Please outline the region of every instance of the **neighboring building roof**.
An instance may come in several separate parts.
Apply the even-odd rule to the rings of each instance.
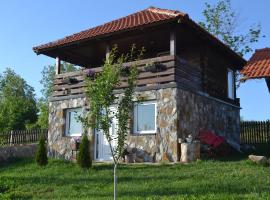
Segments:
[[[78,42],[81,42],[100,37],[104,37],[114,33],[136,29],[149,25],[153,25],[172,21],[176,21],[180,20],[181,22],[186,23],[193,27],[198,32],[212,41],[217,45],[224,49],[233,55],[243,65],[247,62],[243,58],[222,42],[217,38],[205,30],[199,25],[189,18],[188,14],[183,13],[179,11],[175,10],[162,9],[153,7],[150,7],[146,9],[127,16],[104,24],[66,37],[49,43],[34,47],[33,50],[38,54],[43,53],[52,49],[71,45]]]
[[[38,52],[45,49],[60,46],[74,42],[77,42],[81,40],[88,39],[107,34],[124,30],[126,30],[145,25],[150,24],[156,23],[162,21],[166,21],[174,19],[181,17],[188,17],[188,15],[184,13],[176,11],[151,7],[150,8],[143,10],[127,16],[104,24],[75,34],[71,35],[59,40],[38,46],[33,48],[35,52],[39,53]]]
[[[266,48],[262,49],[256,50],[252,57],[250,59],[245,66],[241,71],[241,75],[242,73],[244,77],[243,79],[265,78],[270,78],[270,48]]]

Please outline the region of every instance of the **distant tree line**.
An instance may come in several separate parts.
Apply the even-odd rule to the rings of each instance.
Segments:
[[[49,102],[49,97],[51,96],[53,87],[53,81],[55,74],[55,65],[44,66],[42,73],[42,78],[40,82],[43,87],[41,91],[43,96],[40,98],[36,98],[34,88],[28,84],[21,76],[15,73],[12,69],[8,68],[2,73],[0,73],[0,133],[12,130],[21,130],[39,128],[48,128],[48,116],[49,112],[48,108]],[[74,65],[64,62],[61,66],[62,72],[68,72],[78,70]]]

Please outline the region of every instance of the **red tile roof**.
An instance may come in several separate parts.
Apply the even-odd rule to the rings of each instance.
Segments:
[[[269,77],[270,79],[270,48],[266,48],[257,50],[256,51],[246,65],[241,71],[241,72],[244,77],[243,79],[261,78],[265,78]]]
[[[145,25],[150,24],[156,23],[162,21],[167,21],[176,19],[180,17],[188,17],[188,15],[184,13],[177,11],[165,9],[161,9],[152,7],[135,13],[122,18],[118,19],[90,29],[71,35],[59,40],[38,46],[33,48],[36,53],[40,51],[55,47],[56,47],[87,39],[89,39],[111,33],[130,29]]]
[[[34,47],[33,50],[38,54],[43,53],[52,49],[56,48],[70,45],[75,43],[89,40],[97,37],[106,36],[110,34],[122,31],[126,31],[134,29],[153,24],[164,23],[172,21],[176,21],[181,20],[181,22],[186,23],[193,27],[197,31],[220,47],[224,49],[228,52],[238,60],[240,64],[239,69],[247,62],[244,59],[217,38],[208,32],[199,25],[189,18],[188,14],[183,13],[179,11],[175,10],[162,9],[153,7],[150,7],[146,9],[127,16],[104,24],[66,37],[49,43]]]

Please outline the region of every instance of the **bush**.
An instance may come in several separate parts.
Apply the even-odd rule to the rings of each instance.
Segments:
[[[48,162],[47,153],[45,141],[45,139],[46,138],[42,137],[39,142],[39,144],[35,159],[37,164],[41,166],[43,166],[47,165]]]
[[[92,165],[92,162],[90,153],[89,149],[90,145],[90,143],[85,133],[82,138],[81,144],[80,144],[79,148],[79,152],[77,157],[77,161],[79,165],[81,168],[85,168],[89,169]]]

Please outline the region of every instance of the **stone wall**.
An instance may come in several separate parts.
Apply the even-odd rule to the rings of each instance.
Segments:
[[[73,99],[69,99],[58,101],[54,101],[49,103],[49,119],[48,140],[48,155],[52,157],[57,157],[64,158],[69,160],[72,159],[71,141],[72,137],[66,136],[65,135],[65,110],[69,108],[73,108],[82,107],[82,112],[85,112],[85,98],[77,98]],[[91,138],[92,134],[91,136],[89,132],[89,137]],[[75,151],[74,154],[73,156],[75,156]]]
[[[152,162],[159,162],[163,160],[170,161],[177,161],[177,122],[178,120],[176,95],[177,89],[175,88],[168,88],[164,89],[154,90],[137,93],[143,100],[152,100],[157,102],[157,133],[149,135],[150,134],[145,134],[137,135],[132,133],[128,136],[127,141],[128,146],[136,149],[136,157],[143,161]]]
[[[0,150],[0,164],[4,162],[6,162],[13,159],[20,158],[34,158],[36,150],[38,145],[36,144],[27,144],[29,145],[13,146],[1,147]]]
[[[202,130],[211,130],[218,134],[237,142],[239,142],[240,128],[240,123],[239,108],[217,100],[212,98],[179,89],[175,87],[169,88],[136,92],[136,97],[141,101],[156,101],[157,105],[157,133],[149,134],[134,134],[131,128],[131,132],[127,137],[126,144],[136,152],[136,157],[138,161],[151,162],[170,161],[175,162],[179,160],[178,143],[178,137],[184,138],[191,134],[195,136]],[[77,98],[50,102],[49,109],[49,121],[48,146],[49,155],[55,157],[61,157],[67,159],[72,159],[71,138],[64,135],[65,129],[65,109],[70,108],[82,107],[84,112],[86,98]],[[92,155],[94,155],[94,134],[90,129],[88,135],[91,141]]]
[[[157,133],[153,134],[144,134],[138,135],[131,133],[127,138],[127,143],[129,147],[134,148],[137,154],[137,157],[143,161],[149,161],[149,162],[165,160],[176,161],[177,157],[177,121],[176,92],[176,88],[166,88],[168,89],[163,89],[139,92],[135,94],[145,101],[151,100],[157,102]],[[49,156],[65,158],[69,160],[72,159],[71,140],[73,138],[64,136],[65,128],[65,109],[70,108],[85,107],[85,98],[77,98],[75,99],[70,99],[50,102],[49,109],[49,119],[48,142],[48,148]],[[92,152],[94,152],[94,136],[93,131],[89,131],[89,137],[92,142]]]
[[[210,130],[215,132],[216,134],[224,136],[228,139],[232,140],[238,143],[240,142],[240,108],[214,99],[210,97],[205,96],[178,89],[178,93],[179,117],[179,131],[180,137],[184,138],[191,134],[195,137],[199,132],[201,130]]]

